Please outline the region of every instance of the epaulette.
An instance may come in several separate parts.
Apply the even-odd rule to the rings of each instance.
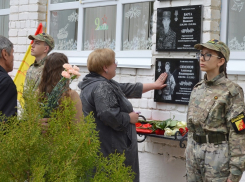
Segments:
[[[197,87],[203,83],[205,81],[203,80],[202,80],[196,84],[193,88]]]
[[[230,81],[226,83],[227,88],[232,96],[234,96],[238,94],[239,92],[238,88],[236,84],[229,80]]]

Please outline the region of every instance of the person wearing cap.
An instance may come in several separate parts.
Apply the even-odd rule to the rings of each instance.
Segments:
[[[52,37],[49,34],[45,33],[41,33],[37,35],[29,35],[28,37],[29,39],[34,41],[31,47],[31,55],[35,57],[36,58],[34,63],[31,65],[26,74],[26,80],[25,78],[24,88],[28,85],[26,84],[31,84],[31,87],[35,90],[38,86],[39,85],[45,61],[49,52],[54,48],[54,41]]]
[[[204,79],[195,85],[191,94],[188,108],[187,119],[187,126],[189,130],[186,152],[187,182],[209,182],[213,181],[226,182],[239,182],[243,173],[245,166],[245,139],[244,96],[243,89],[237,84],[231,81],[227,78],[226,67],[229,60],[230,51],[226,44],[216,39],[212,39],[206,43],[197,44],[193,47],[201,51],[197,55],[200,65],[201,71],[205,71]]]
[[[169,11],[163,11],[163,17],[162,21],[163,27],[160,28],[159,31],[157,38],[157,43],[158,49],[175,49],[176,47],[176,33],[172,30],[170,26],[171,18],[171,12]]]

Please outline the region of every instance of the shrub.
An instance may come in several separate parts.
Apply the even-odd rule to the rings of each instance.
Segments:
[[[39,182],[72,181],[133,181],[134,175],[130,167],[124,165],[125,156],[115,153],[106,158],[99,152],[99,148],[100,144],[97,131],[95,130],[96,126],[94,122],[94,118],[92,113],[85,118],[81,118],[79,124],[72,121],[76,112],[73,102],[68,98],[63,99],[60,107],[52,112],[48,127],[44,128],[41,124],[40,120],[44,114],[44,109],[38,103],[38,97],[30,92],[26,91],[24,98],[25,104],[21,112],[20,117],[11,117],[4,123],[0,123],[0,181],[41,181]]]

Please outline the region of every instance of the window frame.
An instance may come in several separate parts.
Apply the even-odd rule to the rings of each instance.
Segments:
[[[72,51],[60,50],[53,50],[56,52],[60,52],[65,53],[68,57],[71,64],[83,66],[87,66],[87,57],[92,51],[82,51],[83,33],[83,27],[84,21],[83,23],[84,8],[103,6],[116,5],[117,7],[116,30],[116,44],[115,48],[116,58],[118,61],[118,67],[135,68],[141,68],[150,69],[152,65],[152,50],[143,50],[121,51],[122,42],[121,44],[122,34],[122,21],[123,5],[129,3],[152,2],[155,0],[96,0],[96,3],[94,0],[89,2],[89,0],[85,3],[81,1],[70,2],[51,4],[50,1],[48,2],[47,30],[48,34],[50,31],[50,21],[51,11],[54,11],[70,9],[78,9],[78,32],[81,32],[77,36],[77,50]]]
[[[245,51],[231,51],[230,54],[230,58],[227,65],[227,72],[228,74],[245,75]],[[221,16],[220,35],[220,40],[226,43],[227,43],[228,29],[228,7],[229,9],[228,4],[229,2],[226,0],[222,0],[221,3]]]
[[[10,13],[10,8],[6,8],[8,9],[0,9],[0,16],[4,16],[8,15],[9,17]],[[8,26],[8,30],[9,32],[9,28]],[[8,36],[9,38],[9,33]]]
[[[0,16],[9,15],[10,13],[10,8],[6,9],[0,9]]]

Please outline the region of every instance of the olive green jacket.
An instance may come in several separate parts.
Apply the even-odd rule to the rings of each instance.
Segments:
[[[35,62],[31,65],[26,74],[26,76],[24,84],[24,89],[27,85],[27,83],[32,85],[30,86],[32,86],[35,91],[36,89],[40,83],[45,62],[47,57],[44,57],[43,59],[38,62],[35,59]]]

